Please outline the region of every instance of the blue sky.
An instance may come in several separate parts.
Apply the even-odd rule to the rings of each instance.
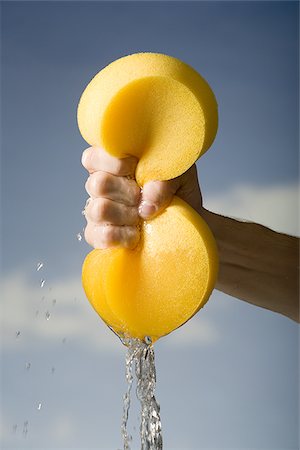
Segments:
[[[81,92],[96,72],[118,57],[141,51],[155,51],[175,56],[190,64],[206,78],[216,94],[220,113],[219,131],[212,148],[197,163],[205,204],[210,210],[262,223],[278,231],[299,235],[298,221],[298,2],[2,2],[2,200],[3,296],[2,449],[121,449],[119,430],[124,388],[124,348],[99,320],[84,297],[80,284],[81,264],[89,246],[75,238],[85,223],[81,214],[86,197],[84,186],[86,175],[80,164],[81,151],[87,146],[77,130],[76,109]],[[215,291],[205,309],[183,327],[157,343],[158,398],[161,402],[165,449],[296,449],[298,445],[298,327],[288,319],[252,306]],[[46,264],[38,274],[34,268],[40,259]],[[28,419],[28,434],[24,438],[22,430]],[[39,287],[40,277],[47,279],[44,288]],[[47,310],[51,313],[50,321],[44,320]],[[137,423],[135,410],[131,424]],[[30,362],[30,370],[23,369]]]

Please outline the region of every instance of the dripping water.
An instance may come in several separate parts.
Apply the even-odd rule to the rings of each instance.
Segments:
[[[43,268],[44,264],[43,262],[38,262],[36,268],[37,271],[39,271]]]
[[[136,394],[141,406],[140,433],[141,450],[162,450],[162,435],[160,415],[160,407],[155,397],[156,375],[154,353],[151,338],[146,337],[144,342],[138,339],[128,338],[121,338],[122,342],[127,346],[126,361],[126,370],[127,390],[124,397],[123,415],[121,429],[124,450],[130,450],[130,443],[132,439],[127,427],[129,414],[130,402],[130,395],[132,389],[134,374],[136,378]]]

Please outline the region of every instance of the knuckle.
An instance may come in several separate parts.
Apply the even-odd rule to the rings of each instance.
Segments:
[[[103,242],[106,247],[112,246],[118,243],[118,233],[114,226],[107,225],[103,227]]]
[[[94,239],[93,238],[92,228],[89,224],[85,227],[84,232],[84,236],[85,240],[89,245],[93,246]]]
[[[110,174],[103,172],[98,171],[100,172],[96,172],[89,177],[86,184],[86,189],[89,194],[94,196],[95,197],[104,196],[110,193],[110,192],[112,188],[112,178]]]
[[[97,218],[98,220],[98,209],[97,200],[95,199],[91,199],[86,208],[86,218],[92,221],[96,221]]]
[[[109,225],[102,225],[88,224],[84,232],[86,242],[90,245],[95,248],[103,249],[114,246],[116,241],[115,236],[114,227]]]
[[[109,209],[109,203],[106,199],[99,198],[94,200],[92,204],[92,216],[93,216],[95,220],[100,221],[106,220],[108,215]]]
[[[111,175],[107,173],[103,172],[99,172],[95,178],[94,176],[93,183],[93,187],[96,193],[97,191],[98,195],[104,195],[109,193],[111,189],[112,179]]]
[[[92,167],[92,159],[93,149],[91,146],[83,151],[81,161],[84,168],[88,170]]]
[[[128,248],[133,248],[138,244],[140,237],[140,233],[138,227],[134,226],[130,226],[132,227],[126,227],[125,234],[123,240],[124,246]]]
[[[126,195],[127,200],[128,200],[130,205],[132,206],[136,206],[139,202],[141,194],[141,190],[140,189],[135,181],[136,180],[128,180],[124,179],[124,191]]]
[[[98,204],[98,209],[100,218],[104,219],[104,220],[108,218],[111,208],[109,200],[103,199],[99,199]]]
[[[138,209],[137,207],[130,207],[128,217],[130,221],[129,225],[135,225],[137,224],[139,220],[139,216]]]

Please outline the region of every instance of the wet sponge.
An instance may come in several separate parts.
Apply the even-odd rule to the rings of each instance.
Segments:
[[[137,182],[141,185],[150,180],[167,180],[178,176],[184,172],[210,147],[216,134],[218,118],[216,101],[213,93],[206,81],[191,67],[178,59],[167,55],[154,53],[137,53],[118,59],[107,66],[97,74],[87,86],[81,97],[78,108],[78,123],[81,134],[91,146],[100,146],[115,157],[134,155],[139,158],[136,174]]]
[[[83,92],[78,108],[78,123],[82,135],[90,145],[102,147],[112,155],[121,158],[132,154],[139,158],[135,177],[140,186],[150,180],[165,180],[177,177],[188,169],[212,144],[217,128],[217,105],[214,95],[206,82],[194,69],[175,58],[158,53],[140,53],[124,57],[110,64],[98,73]],[[126,334],[142,339],[149,335],[153,341],[182,325],[206,303],[212,291],[217,277],[218,259],[215,241],[206,223],[192,208],[175,196],[168,208],[153,220],[143,222],[141,226],[141,240],[134,250],[119,248],[92,251],[84,261],[82,274],[83,286],[87,296],[96,311],[117,334]]]
[[[107,324],[120,334],[127,334],[142,339],[146,336],[150,336],[153,342],[182,325],[206,303],[214,286],[217,274],[217,253],[215,241],[206,223],[193,209],[179,198],[175,197],[170,206],[160,215],[151,221],[143,223],[142,236],[138,246],[135,250],[121,249],[94,250],[86,258],[83,267],[83,284],[86,294],[94,308]]]

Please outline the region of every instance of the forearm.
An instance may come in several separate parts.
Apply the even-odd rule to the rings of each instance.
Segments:
[[[223,292],[253,304],[282,314],[294,320],[299,321],[299,244],[298,238],[275,232],[263,226],[254,223],[244,222],[229,218],[204,210],[202,215],[210,227],[216,239],[219,252],[220,263],[219,274],[216,288]]]

